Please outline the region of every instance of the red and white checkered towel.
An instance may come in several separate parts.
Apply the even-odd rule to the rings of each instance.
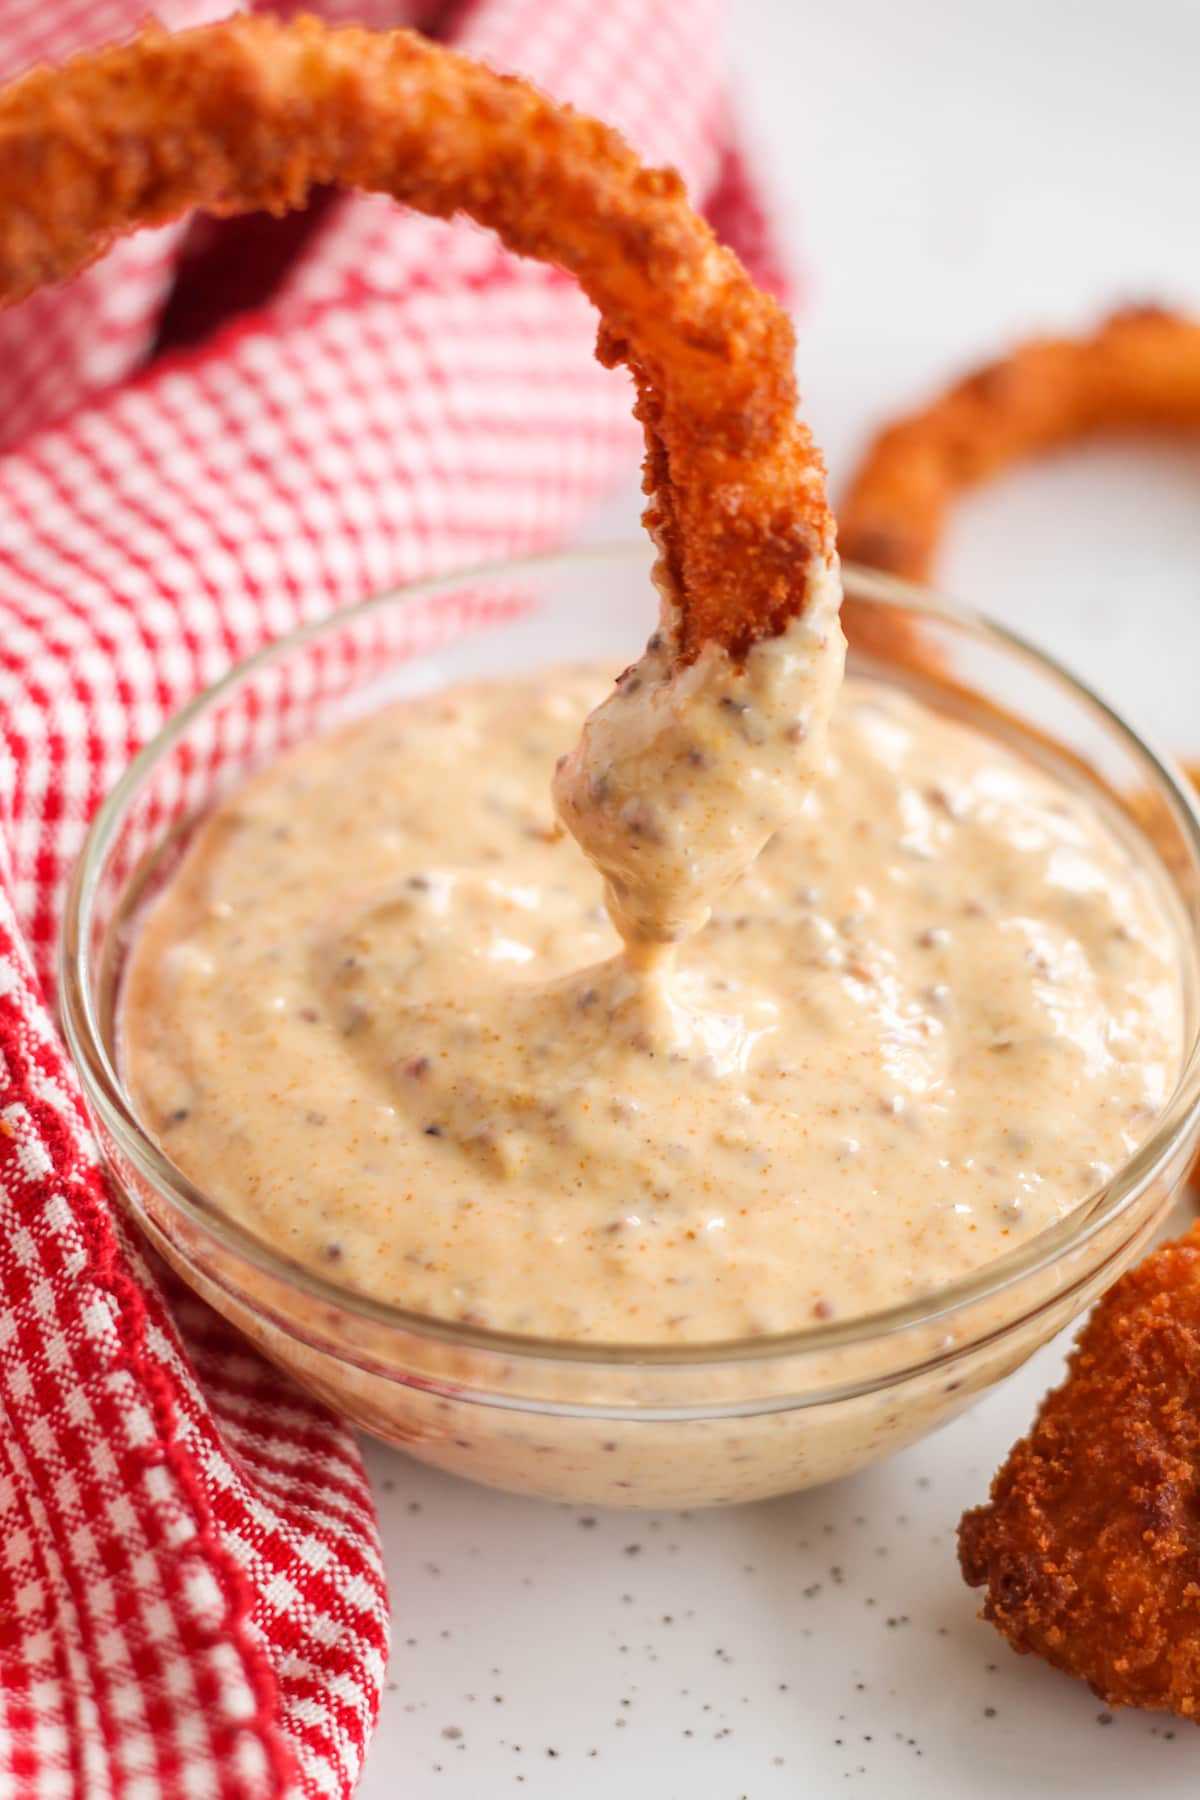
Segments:
[[[509,258],[473,227],[404,215],[385,201],[346,195],[295,226],[183,223],[125,242],[76,282],[0,317],[0,1800],[346,1794],[353,1788],[380,1699],[389,1615],[370,1497],[352,1434],[260,1360],[213,1313],[166,1281],[113,1209],[51,1014],[54,939],[64,882],[89,816],[133,751],[185,698],[271,634],[402,579],[534,547],[558,537],[637,455],[627,382],[593,362],[594,316],[570,281],[551,270]],[[455,19],[455,42],[620,125],[648,159],[675,162],[761,278],[773,276],[762,220],[728,135],[714,0],[481,0],[462,8],[386,0],[335,0],[322,11],[379,25]],[[0,77],[134,29],[146,0],[0,0]],[[181,27],[228,10],[222,0],[160,0],[163,21]]]

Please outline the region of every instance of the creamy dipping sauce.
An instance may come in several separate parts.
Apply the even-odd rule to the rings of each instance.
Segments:
[[[676,947],[649,967],[619,956],[600,879],[555,819],[547,784],[610,683],[587,669],[461,689],[398,705],[295,751],[251,780],[202,825],[134,945],[121,1013],[123,1063],[137,1109],[177,1165],[223,1206],[292,1257],[368,1294],[427,1313],[523,1332],[599,1340],[708,1341],[845,1317],[921,1295],[1015,1247],[1079,1204],[1146,1134],[1172,1088],[1182,1052],[1181,986],[1176,932],[1154,877],[1091,800],[897,690],[847,683],[830,725],[823,770],[796,791],[803,804],[751,862],[782,818],[769,784],[751,775],[745,838],[719,849],[720,879],[731,879],[704,928],[680,942],[721,884],[695,873],[667,782],[652,794],[654,831],[626,816],[627,835],[685,871],[659,913],[641,900],[609,821],[608,877],[633,939]],[[712,744],[678,740],[681,777],[691,749],[748,748],[747,768],[764,768],[764,749],[716,698]],[[578,796],[594,774],[584,755],[567,763]],[[818,705],[792,749],[825,735]]]

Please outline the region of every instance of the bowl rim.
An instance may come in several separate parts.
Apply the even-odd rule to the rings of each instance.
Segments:
[[[141,783],[196,719],[256,673],[319,638],[395,606],[423,602],[478,584],[567,574],[583,566],[647,561],[647,545],[629,542],[498,560],[387,588],[356,603],[319,615],[259,647],[177,710],[131,760],[92,818],[71,873],[58,936],[58,1003],[66,1041],[94,1119],[158,1197],[232,1256],[305,1298],[378,1327],[521,1361],[697,1368],[859,1348],[939,1323],[1044,1272],[1064,1254],[1083,1248],[1131,1207],[1200,1119],[1200,1007],[1176,1085],[1147,1138],[1095,1193],[1024,1244],[923,1296],[852,1317],[759,1336],[677,1343],[562,1339],[501,1331],[382,1302],[299,1265],[222,1209],[172,1163],[137,1117],[108,1050],[89,980],[92,913],[102,861]],[[1112,707],[1056,659],[1008,627],[937,592],[854,564],[845,564],[841,574],[851,597],[906,608],[966,629],[1061,683],[1140,762],[1186,840],[1200,888],[1200,800],[1183,774]],[[106,1151],[111,1177],[122,1193],[128,1188]]]

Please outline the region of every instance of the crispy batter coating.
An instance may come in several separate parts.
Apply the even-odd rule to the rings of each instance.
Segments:
[[[1200,426],[1200,324],[1157,307],[1146,306],[1118,311],[1085,338],[1032,340],[961,380],[927,406],[883,430],[870,445],[839,509],[841,552],[850,559],[918,581],[930,580],[949,507],[957,495],[1022,459],[1068,443],[1123,430],[1183,431]]]
[[[1107,1704],[1166,1710],[1200,1721],[1200,1225],[1183,1239],[1160,1247],[1115,1285],[1094,1310],[1078,1339],[1064,1384],[1046,1396],[1031,1434],[1016,1445],[993,1483],[990,1503],[965,1514],[959,1529],[960,1560],[966,1581],[988,1589],[983,1612],[1021,1653],[1033,1653],[1087,1682]]]
[[[758,637],[775,635],[804,607],[809,566],[833,557],[834,533],[819,456],[796,414],[792,327],[690,206],[677,173],[644,168],[615,131],[413,33],[327,28],[310,17],[285,24],[259,16],[172,35],[151,26],[133,42],[33,72],[0,93],[0,305],[79,271],[120,234],[197,207],[219,214],[300,208],[312,184],[333,182],[381,191],[422,212],[446,217],[460,210],[493,230],[512,251],[560,265],[574,274],[602,315],[598,354],[606,364],[626,363],[633,373],[646,440],[646,518],[680,611],[679,655],[688,662],[712,639],[740,658]]]

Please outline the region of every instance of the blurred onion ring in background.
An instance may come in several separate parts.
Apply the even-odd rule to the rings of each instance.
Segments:
[[[1131,432],[1163,435],[1200,430],[1200,323],[1152,304],[1117,310],[1088,337],[1033,339],[961,379],[927,406],[882,429],[868,446],[838,511],[840,548],[845,558],[921,583],[930,583],[951,503],[958,495],[1027,458],[1093,437]],[[856,609],[846,608],[847,635],[856,640]],[[1200,787],[1200,761],[1186,764],[1193,782]]]
[[[1158,307],[1144,306],[1117,311],[1087,338],[1033,339],[957,382],[926,407],[883,429],[870,444],[839,508],[839,537],[844,557],[922,583],[930,582],[949,506],[958,495],[1030,456],[1095,436],[1135,430],[1162,433],[1200,429],[1200,324]]]

